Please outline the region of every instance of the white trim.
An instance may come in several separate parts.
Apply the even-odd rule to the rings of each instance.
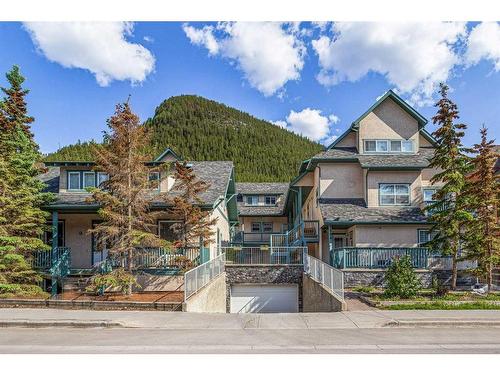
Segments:
[[[74,171],[68,171],[67,180],[67,190],[76,191],[77,191],[81,190],[80,185],[81,187],[80,172]],[[71,180],[71,175],[77,175],[78,177],[78,187],[76,188],[71,188],[70,182]]]

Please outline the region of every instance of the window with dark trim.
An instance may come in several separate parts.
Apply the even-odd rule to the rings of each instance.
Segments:
[[[159,190],[160,188],[160,173],[157,171],[151,171],[153,172],[149,172],[148,179],[150,183],[151,188]]]
[[[251,225],[251,232],[260,232],[261,230],[261,223],[259,222],[252,222]]]
[[[262,232],[266,233],[270,233],[273,232],[273,224],[270,222],[263,222],[262,225]]]
[[[265,205],[275,205],[276,203],[276,196],[265,196]]]

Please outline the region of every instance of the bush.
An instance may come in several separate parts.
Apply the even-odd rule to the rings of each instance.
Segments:
[[[26,297],[32,297],[47,298],[49,293],[44,292],[39,286],[35,285],[10,284],[9,284],[0,284],[0,298]]]
[[[402,257],[394,257],[391,264],[385,274],[386,288],[383,294],[388,297],[398,297],[404,299],[415,297],[421,287],[421,283],[417,277],[411,263],[411,258],[407,255]]]
[[[90,282],[86,289],[88,291],[98,294],[108,288],[117,288],[124,294],[127,292],[130,285],[138,287],[140,286],[137,282],[135,277],[131,274],[127,272],[122,268],[120,268],[109,273],[97,275],[91,278]]]

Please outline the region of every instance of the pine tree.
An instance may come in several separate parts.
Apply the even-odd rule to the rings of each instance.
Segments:
[[[486,279],[489,292],[492,286],[492,273],[494,266],[500,264],[500,228],[498,220],[498,212],[500,201],[500,175],[495,175],[494,164],[500,155],[495,152],[494,140],[488,140],[487,129],[483,126],[481,130],[481,142],[474,145],[470,152],[476,155],[472,160],[474,171],[469,177],[466,192],[470,195],[469,210],[474,213],[474,218],[466,228],[466,247],[472,258],[478,261],[478,272]]]
[[[0,103],[0,254],[0,278],[0,282],[27,284],[38,282],[40,278],[29,266],[26,259],[30,257],[34,250],[50,249],[41,240],[48,214],[42,210],[41,206],[52,199],[52,195],[43,192],[45,185],[35,177],[42,172],[40,166],[41,155],[31,133],[30,125],[35,120],[27,114],[27,105],[25,98],[29,91],[22,88],[24,77],[20,74],[19,67],[15,66],[6,75],[10,87],[1,89],[5,96]]]
[[[209,184],[204,181],[198,179],[191,168],[185,163],[176,162],[175,168],[174,178],[176,182],[176,195],[172,198],[166,198],[168,202],[172,204],[169,214],[174,218],[180,221],[172,225],[171,228],[177,238],[173,245],[178,248],[183,248],[198,247],[200,244],[200,238],[203,246],[207,246],[212,240],[214,234],[213,227],[217,222],[216,218],[210,219],[210,211],[203,211],[200,206],[203,202],[199,195],[208,190]]]
[[[139,118],[132,112],[128,102],[116,106],[116,112],[108,121],[110,132],[106,134],[106,143],[104,147],[95,147],[96,170],[107,173],[109,177],[100,187],[92,190],[92,199],[100,204],[99,215],[103,218],[103,222],[91,230],[101,243],[106,243],[111,255],[125,262],[127,271],[131,275],[133,267],[135,248],[161,246],[165,244],[154,231],[154,225],[156,214],[150,210],[150,183],[148,179],[148,168],[145,163],[148,159],[143,150],[149,139],[149,135],[145,127],[140,125]],[[126,293],[131,295],[132,281]]]
[[[435,237],[428,243],[432,247],[441,251],[441,255],[452,256],[452,271],[451,288],[456,290],[457,272],[457,263],[459,259],[460,248],[464,233],[464,228],[473,217],[467,208],[469,196],[463,192],[466,185],[466,176],[470,169],[469,158],[465,155],[461,140],[466,128],[465,124],[455,122],[459,117],[458,106],[448,98],[448,86],[441,83],[440,88],[441,99],[435,105],[438,109],[437,113],[433,118],[433,123],[439,126],[433,134],[438,144],[429,166],[440,171],[431,178],[431,183],[440,187],[433,197],[437,201],[428,207],[430,214],[430,220],[433,224],[432,231]]]

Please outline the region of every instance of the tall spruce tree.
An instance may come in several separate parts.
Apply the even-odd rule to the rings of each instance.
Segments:
[[[467,208],[469,196],[464,192],[467,175],[470,170],[469,158],[465,155],[462,141],[466,124],[454,122],[459,118],[458,106],[448,98],[448,86],[441,83],[440,88],[441,99],[435,105],[438,109],[437,113],[433,118],[433,123],[439,126],[433,133],[438,145],[430,162],[430,167],[440,170],[431,179],[431,183],[440,187],[433,197],[437,201],[428,207],[430,214],[430,220],[433,224],[432,231],[434,235],[429,244],[432,248],[437,249],[444,255],[451,256],[452,260],[452,271],[451,288],[456,290],[457,274],[457,263],[459,259],[460,247],[463,240],[465,226],[473,218]]]
[[[27,105],[25,98],[29,91],[23,88],[24,77],[20,74],[19,67],[15,66],[5,75],[11,87],[3,88],[4,97],[0,102],[0,282],[27,284],[38,282],[40,277],[31,270],[26,260],[34,250],[50,249],[41,240],[48,214],[42,210],[41,206],[52,199],[52,194],[42,192],[45,186],[36,176],[41,172],[40,164],[41,156],[30,129],[30,125],[34,120],[27,112]]]
[[[149,135],[145,127],[140,125],[138,116],[133,113],[128,102],[116,106],[115,114],[108,120],[109,132],[105,135],[106,141],[104,147],[94,147],[96,164],[95,169],[107,173],[109,177],[100,187],[92,190],[92,199],[100,204],[99,214],[104,221],[91,230],[100,242],[107,244],[111,255],[122,260],[126,263],[126,270],[131,274],[134,267],[134,257],[136,248],[155,246],[163,246],[164,243],[155,232],[153,226],[157,215],[150,210],[151,195],[147,193],[151,186],[148,177],[149,170],[145,163],[148,159],[144,153],[144,146],[149,142]],[[127,295],[132,293],[132,282],[128,286]]]
[[[476,156],[472,159],[473,171],[469,177],[466,191],[470,197],[468,209],[475,214],[473,219],[466,228],[466,237],[465,246],[471,258],[478,261],[477,272],[486,279],[489,292],[492,288],[493,274],[493,268],[500,263],[500,227],[498,219],[498,213],[500,201],[500,176],[495,174],[494,167],[496,160],[500,156],[495,150],[494,140],[488,140],[487,129],[483,126],[481,130],[481,142],[474,145],[470,152]]]
[[[177,185],[176,190],[180,193],[172,198],[167,197],[167,201],[173,205],[169,213],[172,217],[179,221],[172,225],[171,228],[177,238],[174,242],[174,247],[181,248],[198,247],[201,239],[203,246],[207,246],[212,240],[214,234],[213,227],[217,222],[216,218],[210,218],[210,211],[203,211],[200,206],[203,202],[199,195],[208,189],[209,185],[204,181],[197,178],[192,169],[185,163],[176,162],[174,177]]]

